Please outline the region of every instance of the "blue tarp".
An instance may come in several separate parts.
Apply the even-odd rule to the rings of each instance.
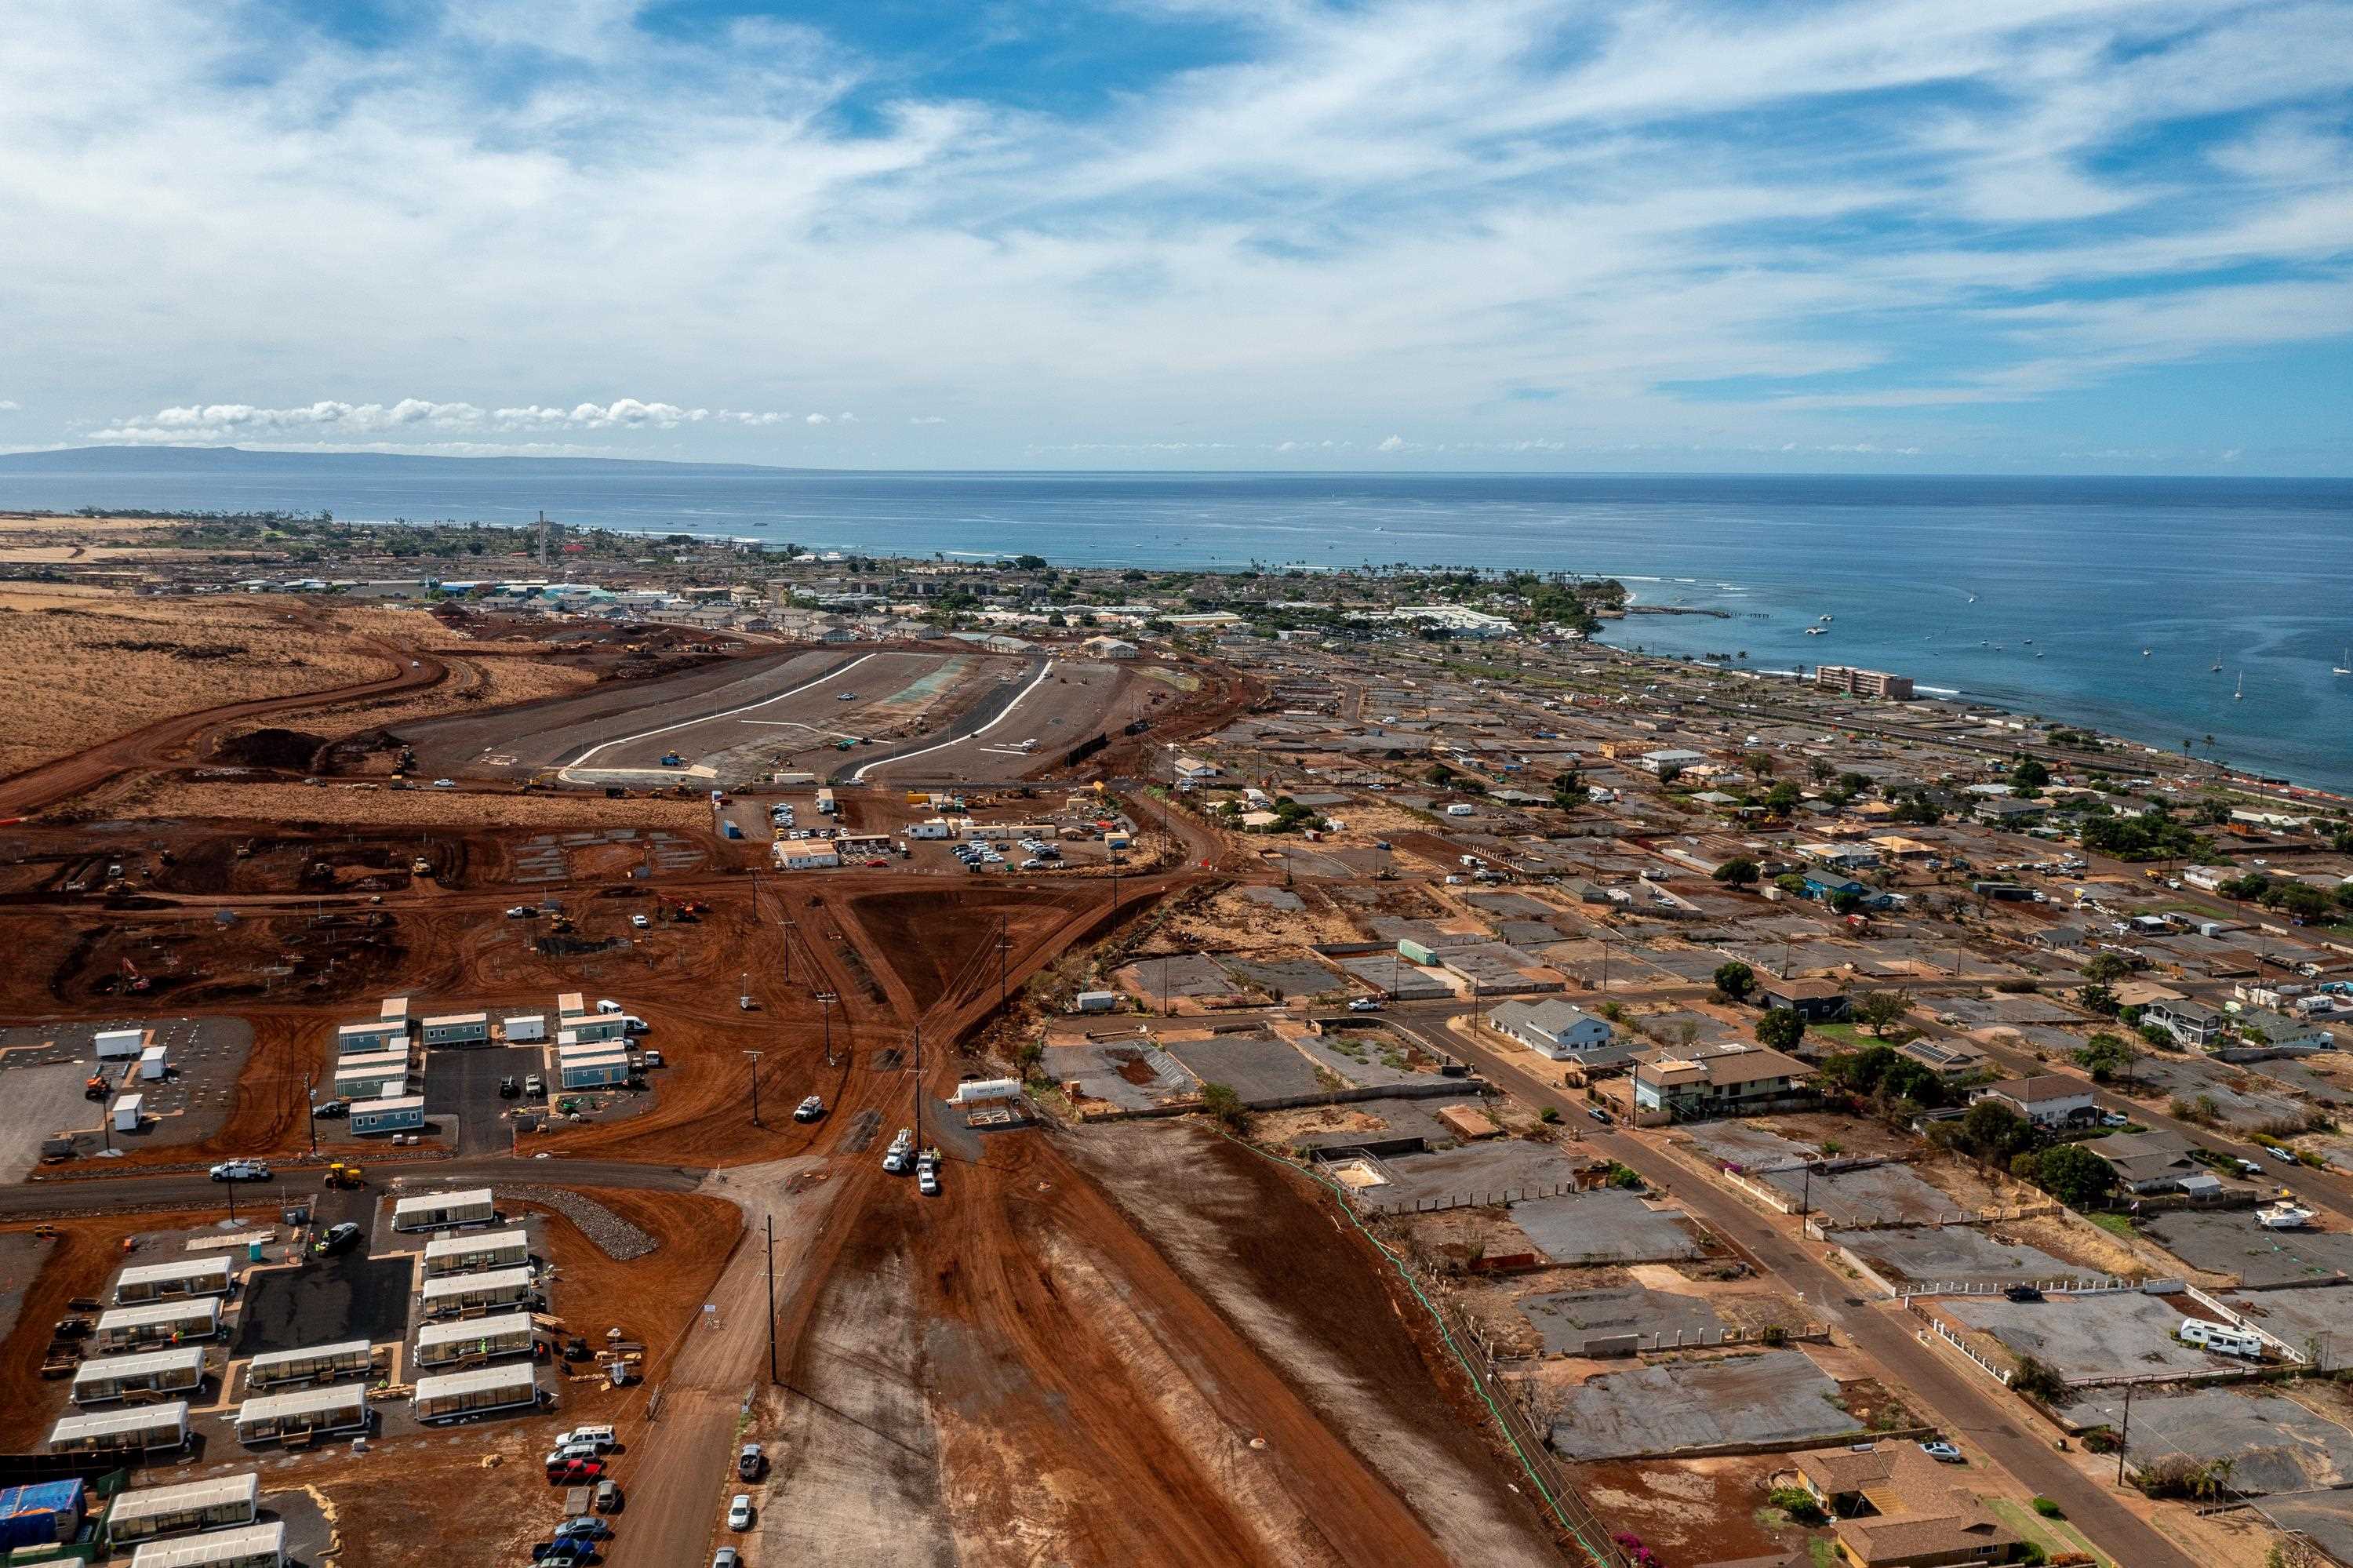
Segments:
[[[84,1483],[78,1478],[0,1489],[0,1550],[12,1551],[21,1546],[51,1544],[77,1534],[84,1510]]]

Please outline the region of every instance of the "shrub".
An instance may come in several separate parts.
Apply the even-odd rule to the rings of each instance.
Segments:
[[[2038,1495],[2031,1499],[2031,1505],[2038,1515],[2052,1519],[2063,1519],[2064,1515],[2061,1506],[2049,1497]]]
[[[2047,1403],[2054,1403],[2063,1399],[2066,1393],[2064,1381],[2055,1370],[2033,1356],[2023,1356],[2011,1379],[2010,1387],[2020,1394]]]
[[[1546,1106],[1539,1109],[1539,1121],[1547,1124],[1556,1124],[1561,1119],[1559,1112],[1556,1107]]]
[[[1821,1508],[1811,1493],[1802,1487],[1779,1487],[1772,1489],[1767,1498],[1768,1505],[1782,1511],[1797,1523],[1812,1525],[1823,1522],[1826,1517]]]

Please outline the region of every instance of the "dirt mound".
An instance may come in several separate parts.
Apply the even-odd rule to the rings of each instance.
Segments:
[[[269,727],[224,738],[218,748],[218,760],[241,765],[307,771],[327,737],[307,732],[278,727]]]

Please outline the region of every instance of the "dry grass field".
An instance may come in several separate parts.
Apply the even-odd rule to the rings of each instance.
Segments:
[[[598,828],[629,826],[681,832],[709,832],[712,810],[701,800],[608,800],[602,797],[491,794],[421,789],[402,792],[334,785],[316,787],[278,782],[189,781],[149,777],[132,779],[76,799],[74,811],[112,819],[210,819],[387,828],[498,829]]]
[[[148,599],[100,590],[30,585],[0,589],[0,662],[12,675],[11,726],[0,736],[0,775],[18,772],[164,717],[232,702],[333,687],[385,676],[396,667],[364,644],[293,623],[281,605],[245,599]]]

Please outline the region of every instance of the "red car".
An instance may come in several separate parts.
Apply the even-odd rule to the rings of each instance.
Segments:
[[[548,1468],[545,1474],[551,1485],[573,1485],[592,1484],[605,1478],[607,1467],[603,1461],[595,1459],[574,1459]]]
[[[868,860],[864,863],[867,868],[886,868],[890,863],[884,858],[872,858]]]

